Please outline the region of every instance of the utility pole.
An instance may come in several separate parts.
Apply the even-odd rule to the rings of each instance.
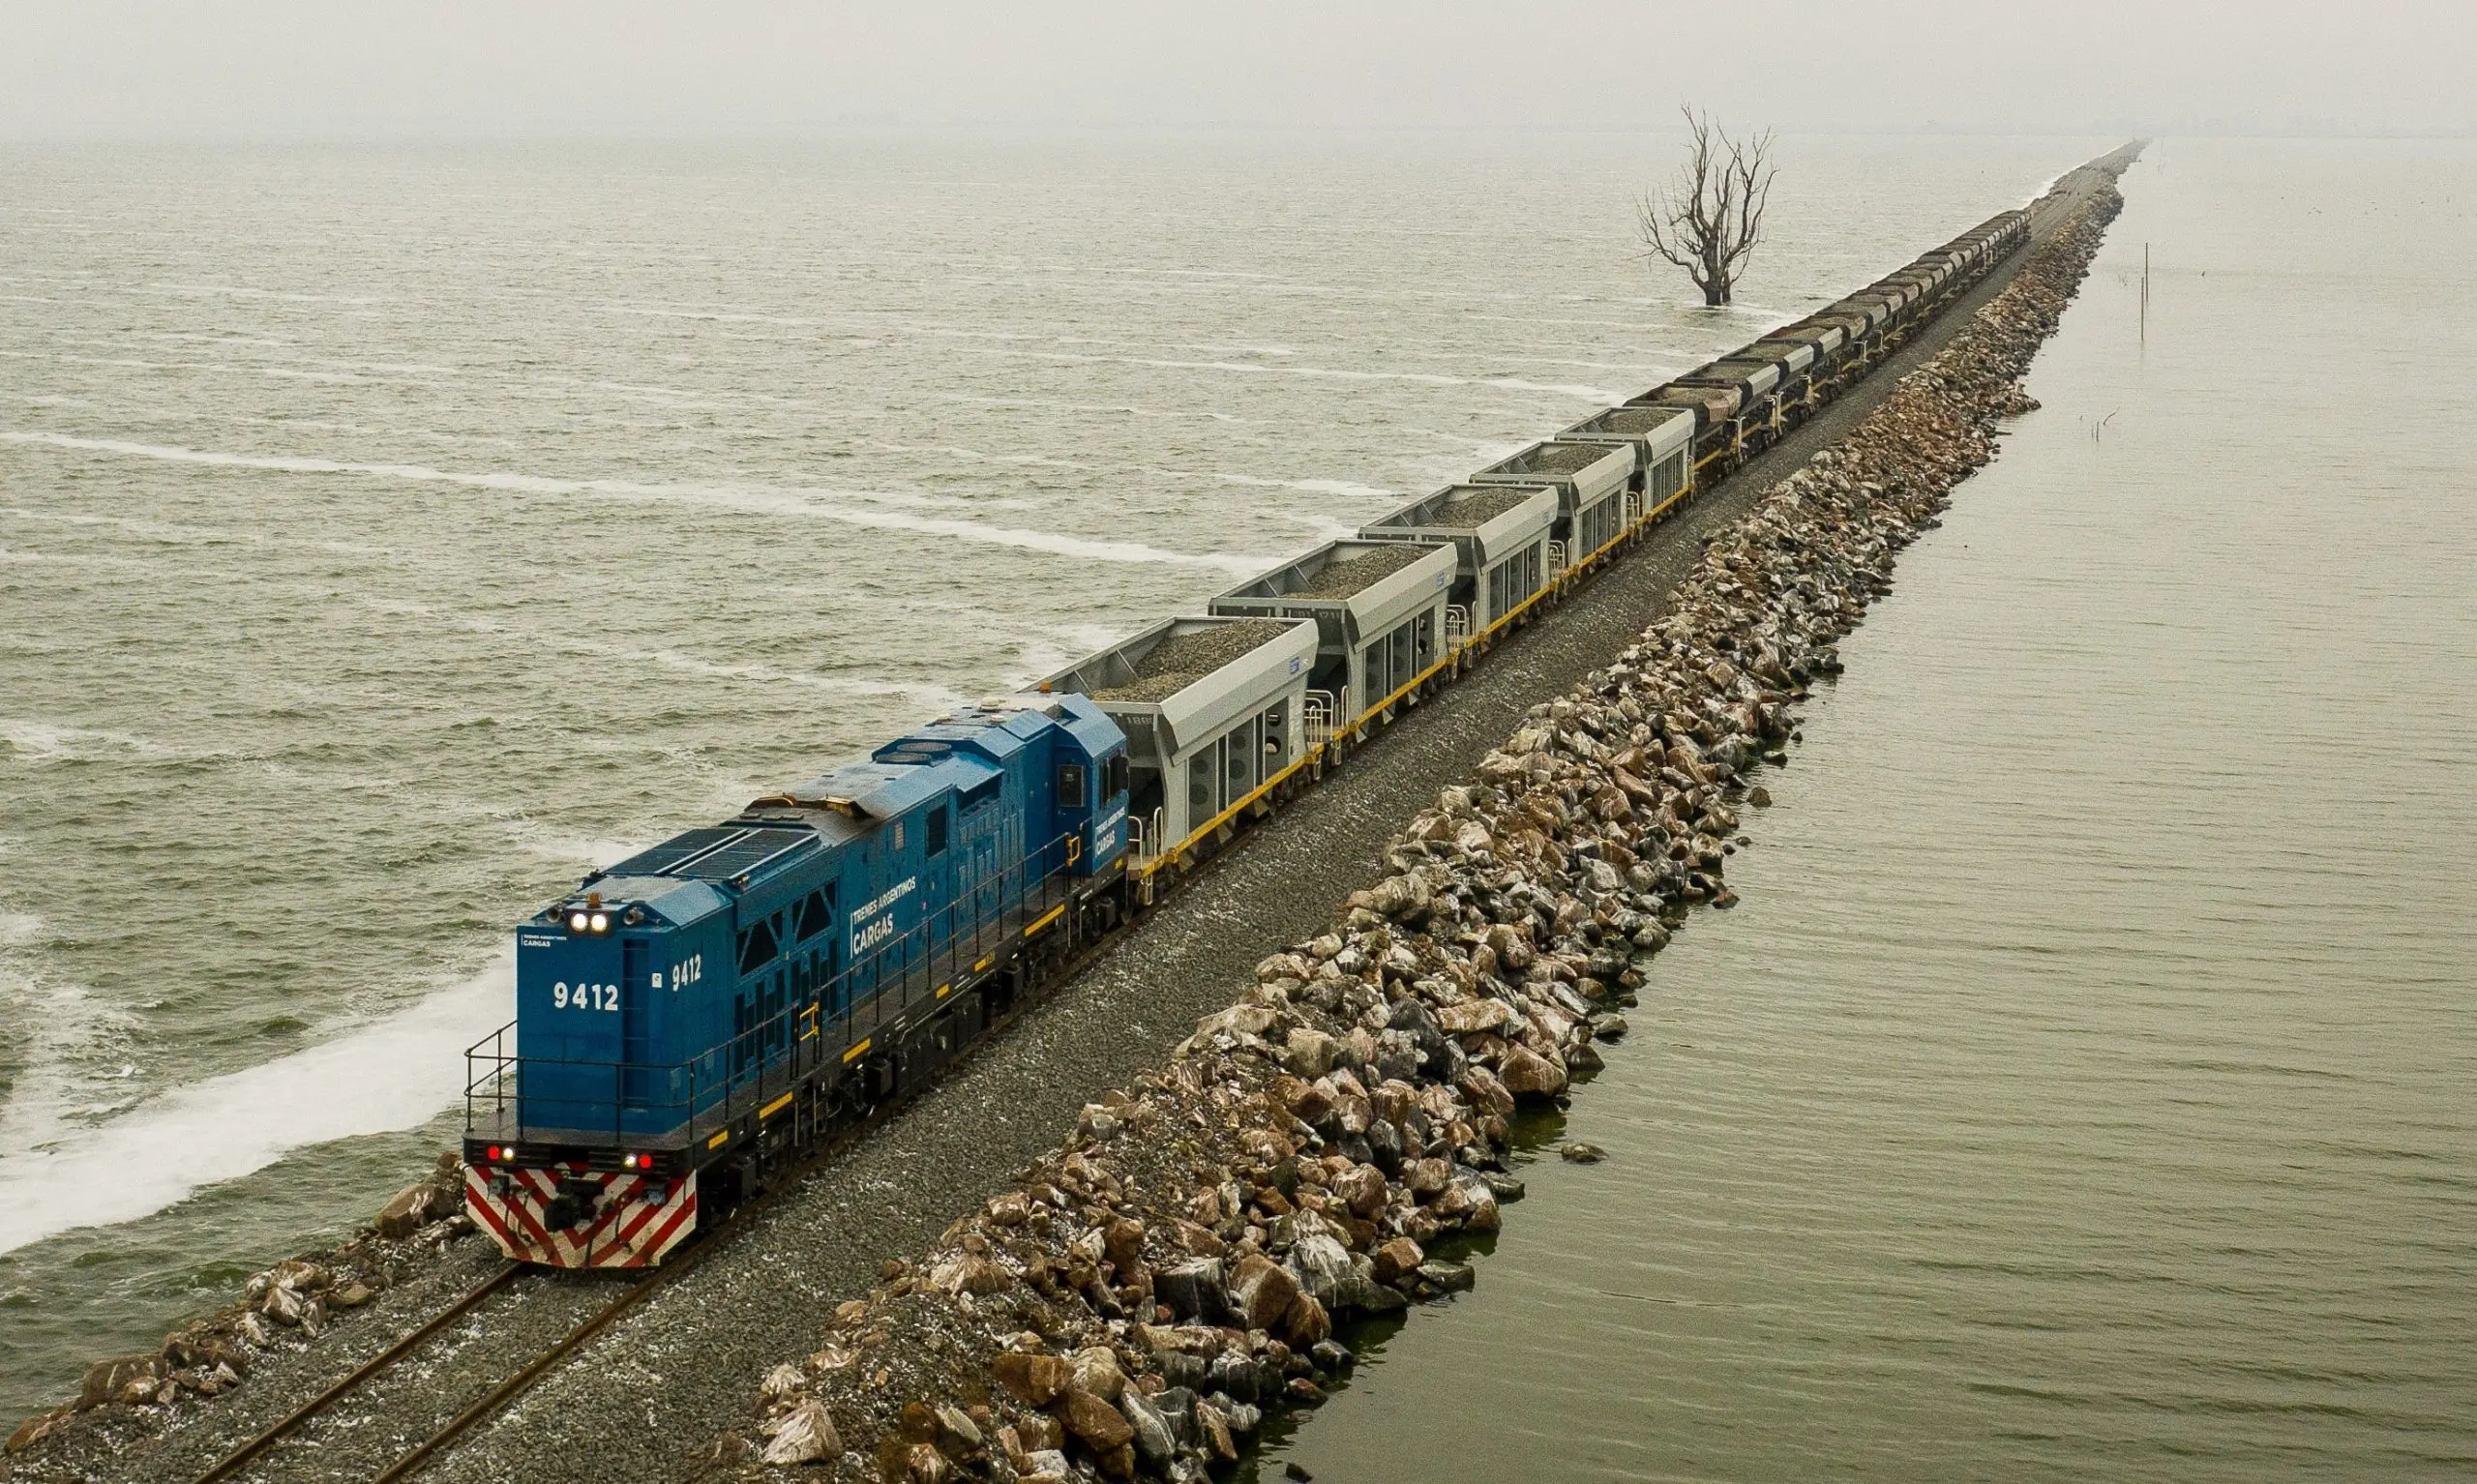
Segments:
[[[2144,242],[2144,263],[2139,291],[2139,333],[2141,344],[2146,348],[2146,327],[2147,308],[2150,296],[2150,243]]]

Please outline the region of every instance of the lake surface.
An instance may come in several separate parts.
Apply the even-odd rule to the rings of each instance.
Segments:
[[[2112,140],[1790,140],[1771,241],[1735,310],[1715,315],[1633,258],[1631,195],[1673,158],[1673,140],[1625,136],[1067,137],[1016,141],[910,134],[794,144],[0,149],[0,1413],[59,1396],[89,1358],[144,1347],[252,1270],[368,1217],[453,1132],[463,1048],[508,1017],[507,928],[591,867],[864,750],[957,701],[1011,687],[1835,296],[2035,191]]]
[[[2477,1476],[2477,150],[2466,144],[2164,142],[2137,164],[2094,275],[2029,378],[2043,403],[1899,568],[1898,587],[1844,647],[1849,672],[1819,700],[1730,875],[1746,905],[1698,918],[1660,961],[1608,1069],[1578,1097],[1561,1135],[1604,1144],[1605,1164],[1537,1163],[1473,1293],[1418,1316],[1276,1454],[1324,1480],[2402,1480]]]

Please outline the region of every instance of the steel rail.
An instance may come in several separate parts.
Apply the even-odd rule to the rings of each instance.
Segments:
[[[386,1484],[410,1476],[471,1429],[528,1389],[556,1365],[628,1311],[696,1264],[696,1258],[714,1245],[709,1238],[625,1291],[463,1410],[374,1476],[373,1484]]]
[[[455,1302],[347,1375],[233,1449],[196,1478],[194,1484],[216,1484],[232,1476],[307,1421],[404,1356],[440,1330],[468,1314],[510,1285],[525,1271],[522,1265],[511,1262]]]

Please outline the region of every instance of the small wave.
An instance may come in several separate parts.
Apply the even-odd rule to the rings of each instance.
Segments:
[[[541,494],[697,503],[778,516],[822,519],[868,528],[897,530],[1072,557],[1123,563],[1186,565],[1247,573],[1262,566],[1256,557],[1173,551],[1136,542],[1096,540],[968,520],[934,519],[858,505],[822,503],[804,492],[750,487],[653,484],[604,478],[579,479],[498,471],[465,472],[410,464],[355,462],[309,457],[245,455],[33,431],[0,430],[0,441],[214,466],[313,475],[349,475]],[[874,491],[836,490],[820,492],[847,500],[918,499]]]
[[[75,1229],[120,1224],[149,1215],[210,1184],[248,1175],[297,1148],[341,1139],[415,1128],[454,1104],[463,1086],[463,1050],[506,1018],[513,994],[513,954],[509,951],[483,970],[398,1014],[308,1049],[247,1069],[174,1088],[104,1124],[58,1138],[41,1151],[0,1153],[0,1254]]]
[[[1091,364],[1119,364],[1156,369],[1223,371],[1232,372],[1375,382],[1395,381],[1443,386],[1484,386],[1582,398],[1606,404],[1622,401],[1624,395],[1590,386],[1535,382],[1515,377],[1466,377],[1438,372],[1374,371],[1348,369],[1267,364],[1260,362],[1180,360],[1169,358],[1089,355],[1061,352],[978,348],[973,353],[987,356]]]
[[[337,304],[365,307],[387,302],[382,296],[326,295],[264,289],[230,284],[196,284],[158,282],[144,285],[137,291],[194,297],[223,297],[309,304]]]
[[[882,451],[909,454],[942,454],[975,463],[1022,464],[1059,468],[1079,472],[1093,472],[1093,466],[1088,463],[1027,453],[993,453],[959,445],[916,445],[878,441],[863,445]],[[949,500],[945,503],[958,504],[962,501]]]
[[[58,565],[88,569],[108,568],[153,572],[174,570],[172,563],[138,558],[89,553],[55,553],[0,547],[0,563],[18,565]]]
[[[751,323],[791,328],[821,328],[829,322],[820,318],[709,310],[686,310],[645,305],[610,304],[603,307],[611,312],[649,317],[722,323]]]
[[[150,760],[164,760],[184,756],[178,751],[138,735],[114,730],[65,726],[28,719],[0,718],[0,741],[30,761],[41,762],[67,759],[91,762],[112,755],[133,755]]]
[[[21,506],[0,507],[0,518],[75,526],[110,528],[128,535],[166,544],[225,544],[255,543],[263,539],[252,533],[145,519],[123,516],[40,510]]]
[[[1370,498],[1399,498],[1397,490],[1347,480],[1322,479],[1288,480],[1215,471],[1202,476],[1224,483],[1246,487],[1291,489],[1308,492]],[[1186,471],[1164,470],[1163,473],[1178,477],[1200,477]]]
[[[34,1150],[64,1134],[73,1112],[92,1113],[107,1084],[126,1075],[125,1048],[134,1021],[127,1011],[48,970],[36,948],[49,926],[36,914],[11,910],[0,921],[0,1027],[24,1069],[11,1080],[5,1103],[0,1103],[0,1149]]]
[[[1017,397],[995,397],[957,393],[940,393],[940,401],[1003,408],[1095,413],[1145,418],[1190,420],[1199,418],[1232,425],[1272,428],[1291,428],[1298,426],[1294,420],[1251,418],[1217,409],[1156,408],[1128,403],[1089,403],[1057,400]]]
[[[560,640],[565,646],[705,677],[746,680],[766,684],[785,684],[852,696],[907,697],[930,708],[950,708],[962,705],[971,697],[937,683],[915,683],[823,675],[742,663],[719,663],[666,649],[627,648],[572,638]]]
[[[576,863],[590,869],[601,869],[629,858],[645,848],[645,844],[545,832],[520,835],[520,847],[538,858],[555,863]]]
[[[286,349],[293,348],[294,342],[278,339],[246,337],[236,334],[220,334],[178,332],[156,332],[141,338],[150,340],[180,343],[194,343],[217,346]]]

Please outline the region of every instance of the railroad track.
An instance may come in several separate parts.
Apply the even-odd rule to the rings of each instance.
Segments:
[[[509,1263],[446,1308],[367,1362],[239,1445],[195,1478],[195,1484],[217,1484],[232,1477],[318,1414],[409,1354],[451,1324],[478,1309],[491,1298],[513,1285],[524,1273],[521,1264]]]
[[[372,1477],[374,1484],[389,1484],[413,1476],[475,1427],[506,1407],[621,1317],[694,1267],[769,1198],[749,1202],[739,1213],[605,1302]],[[237,1477],[330,1409],[424,1347],[428,1342],[536,1271],[512,1261],[395,1343],[236,1447],[194,1477],[194,1484],[219,1484]],[[786,1189],[814,1166],[798,1166],[777,1190]],[[818,1163],[842,1146],[841,1142],[818,1155]]]

